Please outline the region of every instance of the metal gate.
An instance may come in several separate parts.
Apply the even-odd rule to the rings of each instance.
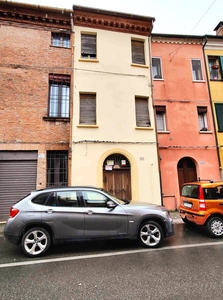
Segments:
[[[0,153],[0,221],[4,221],[8,218],[9,212],[10,207],[19,200],[28,194],[32,190],[36,189],[37,158],[37,152],[25,151],[5,151]]]

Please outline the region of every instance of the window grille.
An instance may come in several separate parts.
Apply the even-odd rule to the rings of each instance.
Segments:
[[[67,186],[68,184],[68,179],[67,181],[68,175],[68,151],[47,151],[47,185],[48,187],[52,186],[54,187]]]

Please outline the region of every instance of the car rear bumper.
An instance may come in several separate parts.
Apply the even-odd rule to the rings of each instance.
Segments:
[[[208,217],[207,215],[201,212],[199,213],[189,212],[185,210],[181,209],[179,209],[179,213],[182,219],[186,219],[185,218],[189,221],[194,223],[198,225],[204,225]]]
[[[5,240],[6,240],[11,243],[17,245],[19,244],[19,237],[10,235],[11,234],[6,234],[8,233],[4,232],[4,236]]]

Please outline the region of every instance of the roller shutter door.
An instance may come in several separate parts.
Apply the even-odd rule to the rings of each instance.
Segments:
[[[29,153],[24,153],[19,153],[19,156],[12,157],[12,160],[8,159],[11,155],[7,155],[4,160],[0,160],[0,221],[6,221],[8,217],[10,207],[19,200],[28,194],[32,190],[36,190],[37,159],[32,159],[33,155],[29,155]]]

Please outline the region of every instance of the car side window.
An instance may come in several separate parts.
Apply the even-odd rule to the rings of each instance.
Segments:
[[[42,193],[38,195],[32,199],[32,202],[36,204],[43,205],[44,205],[48,198],[50,194],[51,193]]]
[[[223,186],[219,186],[215,188],[217,197],[219,199],[223,199]]]
[[[218,199],[218,197],[217,193],[216,188],[206,188],[204,189],[205,199]]]
[[[76,191],[60,191],[62,192],[57,192],[57,206],[64,207],[76,207],[78,206],[77,193]]]
[[[82,193],[84,204],[87,207],[107,207],[107,204],[108,198],[104,195],[100,193],[93,191],[82,191]]]

